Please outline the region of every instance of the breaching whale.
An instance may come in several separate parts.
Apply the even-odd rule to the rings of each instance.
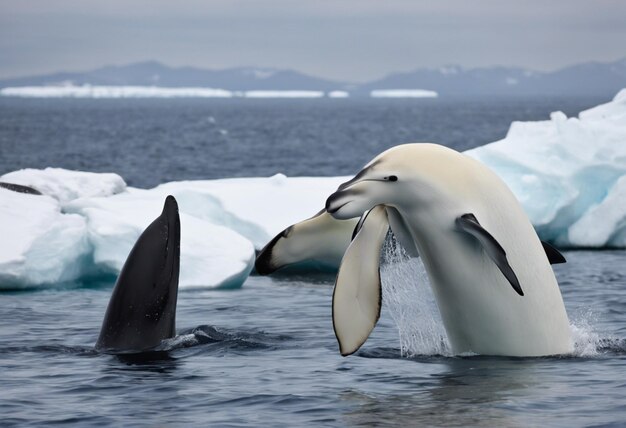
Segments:
[[[119,275],[108,305],[96,346],[97,350],[109,352],[139,352],[153,349],[163,340],[175,336],[175,319],[178,289],[180,249],[180,222],[177,202],[173,196],[167,196],[161,215],[152,222],[139,237],[131,251]]]
[[[498,176],[478,161],[439,145],[423,143],[397,146],[380,154],[327,199],[326,211],[337,219],[362,217],[355,235],[342,260],[333,295],[333,324],[342,355],[354,353],[365,341],[376,324],[380,311],[379,251],[390,225],[401,242],[411,242],[424,263],[453,352],[513,356],[538,356],[570,353],[573,347],[568,320],[559,288],[550,264],[565,261],[558,251],[541,243],[531,223],[513,194]]]

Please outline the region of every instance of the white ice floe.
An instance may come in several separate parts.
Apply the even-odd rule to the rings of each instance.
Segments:
[[[87,239],[85,218],[81,216],[61,214],[59,202],[50,196],[17,193],[0,187],[0,234],[2,241],[0,248],[0,288],[23,288],[36,287],[53,283],[62,283],[76,280],[88,272],[89,264],[90,246]]]
[[[101,198],[85,198],[73,201],[64,207],[65,211],[81,215],[86,219],[88,240],[93,245],[93,261],[102,272],[117,274],[121,269],[131,248],[143,230],[161,213],[166,195],[162,192],[129,188],[127,192],[116,196]],[[254,249],[251,243],[233,230],[212,223],[185,212],[185,205],[179,205],[181,221],[180,272],[179,286],[183,288],[200,287],[238,287],[242,285],[252,268],[254,260]]]
[[[150,190],[127,188],[121,178],[115,174],[101,174],[55,169],[40,170],[24,170],[2,176],[0,180],[30,186],[42,191],[43,195],[23,194],[0,188],[0,234],[3,238],[3,244],[0,248],[0,288],[26,288],[78,280],[86,275],[118,274],[130,250],[142,231],[161,213],[167,190],[158,188]],[[208,195],[178,189],[181,223],[181,258],[180,287],[240,287],[252,269],[255,254],[252,243],[232,229],[219,225],[229,216],[220,209],[220,201]],[[221,219],[216,224],[211,218]]]
[[[0,96],[12,97],[35,98],[230,98],[236,95],[233,92],[221,89],[198,87],[183,87],[179,88],[148,86],[110,86],[84,85],[80,86],[68,85],[60,85],[58,86],[42,86],[8,87],[0,89]]]
[[[322,91],[292,90],[253,90],[244,92],[244,97],[247,98],[319,98],[324,97],[324,92]]]
[[[32,98],[94,98],[98,99],[115,98],[231,98],[235,97],[252,98],[321,98],[325,96],[324,91],[298,90],[266,90],[232,91],[217,88],[195,87],[183,87],[131,86],[67,85],[38,86],[8,87],[0,89],[0,96],[9,97]]]
[[[434,91],[429,90],[417,89],[390,89],[388,90],[372,90],[370,93],[370,97],[375,98],[434,98],[438,97],[438,93]]]
[[[607,246],[626,247],[626,90],[622,90],[611,102],[581,112],[578,118],[568,118],[561,112],[553,113],[549,121],[529,122],[513,122],[505,139],[465,152],[486,164],[502,177],[520,200],[542,239],[553,241],[558,245],[576,247],[603,247]]]
[[[163,195],[172,194],[178,199],[179,205],[196,216],[232,229],[251,241],[257,249],[261,248],[274,236],[290,225],[314,215],[324,207],[326,198],[349,177],[286,177],[282,173],[268,178],[240,178],[200,181],[188,181],[165,183],[152,190],[159,192]]]
[[[66,170],[61,168],[47,168],[43,170],[31,169],[23,169],[0,176],[0,182],[5,182],[19,184],[31,187],[46,195],[51,196],[63,203],[83,197],[109,196],[123,192],[126,188],[126,183],[119,175],[112,173],[98,173]]]
[[[332,91],[327,94],[329,98],[349,98],[350,95],[349,92],[345,91],[335,90],[337,91]]]

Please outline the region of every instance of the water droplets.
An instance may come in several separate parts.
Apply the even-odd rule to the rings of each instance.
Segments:
[[[383,310],[388,312],[398,328],[401,354],[404,358],[420,355],[451,355],[450,347],[447,342],[446,335],[439,312],[434,299],[423,263],[420,258],[410,258],[390,232],[381,253],[381,276],[383,296]]]

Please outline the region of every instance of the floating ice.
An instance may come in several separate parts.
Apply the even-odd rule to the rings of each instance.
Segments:
[[[392,89],[390,90],[374,90],[370,92],[370,97],[375,98],[434,98],[438,97],[438,93],[434,91],[429,90],[417,89]]]
[[[199,87],[180,87],[134,86],[112,86],[84,85],[78,86],[69,84],[65,85],[10,87],[0,89],[0,96],[9,97],[34,98],[95,98],[99,99],[114,98],[231,98],[235,97],[254,98],[321,98],[325,96],[324,91],[298,90],[265,90],[233,91],[215,88]],[[346,97],[348,92],[340,91],[333,91],[328,94],[329,97]]]
[[[43,194],[53,197],[63,203],[79,198],[84,197],[108,196],[123,192],[126,188],[126,183],[119,175],[112,173],[97,173],[77,171],[71,171],[59,168],[47,168],[43,170],[31,169],[23,169],[6,174],[0,177],[0,182],[16,183],[34,188]]]
[[[139,86],[100,86],[84,85],[80,86],[68,85],[60,86],[41,86],[9,87],[0,89],[0,96],[32,98],[229,98],[234,96],[233,92],[221,89],[194,87],[173,88],[167,87]]]
[[[325,206],[326,198],[348,177],[287,177],[281,174],[266,178],[240,178],[213,180],[172,182],[160,185],[154,190],[166,194],[173,194],[179,201],[180,206],[189,200],[189,208],[196,216],[232,229],[251,241],[257,249],[261,249],[269,240],[288,226],[313,216]]]
[[[500,175],[520,200],[541,238],[565,247],[626,247],[626,90],[622,90],[612,101],[580,113],[579,118],[568,118],[561,112],[552,113],[550,121],[530,122],[513,122],[505,139],[465,152],[469,155],[483,162]]]
[[[292,90],[255,90],[253,91],[246,91],[244,94],[245,98],[320,98],[325,96],[324,92],[320,91]]]
[[[351,95],[348,93],[349,92],[336,90],[337,91],[332,91],[328,93],[328,97],[331,98],[347,98]]]
[[[24,170],[2,176],[0,180],[35,187],[45,195],[31,195],[0,189],[0,235],[4,238],[0,249],[0,288],[26,288],[78,280],[85,276],[119,272],[131,248],[141,232],[160,214],[168,190],[158,188],[150,190],[127,188],[121,178],[115,174],[101,174],[55,169],[42,170]],[[210,221],[213,217],[224,223],[228,222],[219,201],[209,195],[177,189],[181,218],[181,260],[180,287],[237,287],[242,285],[252,269],[255,252],[251,242],[233,230]]]
[[[93,247],[93,262],[104,273],[119,273],[133,245],[143,230],[160,214],[166,194],[162,192],[136,189],[131,188],[123,194],[104,198],[85,198],[71,202],[65,206],[65,211],[81,215],[86,219],[88,238]],[[251,243],[233,230],[211,223],[186,212],[189,200],[181,199],[179,203],[181,222],[180,273],[179,286],[183,288],[200,287],[240,287],[252,269],[254,258],[254,249]]]
[[[91,249],[86,236],[86,223],[84,218],[78,215],[68,215],[62,214],[57,200],[48,196],[18,193],[0,188],[0,234],[2,241],[0,248],[0,288],[21,288],[36,287],[52,283],[61,283],[76,280],[89,271],[88,260]]]

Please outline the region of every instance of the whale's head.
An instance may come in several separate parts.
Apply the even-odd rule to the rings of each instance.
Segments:
[[[443,194],[451,176],[455,174],[454,164],[460,154],[442,146],[424,143],[415,143],[396,146],[380,154],[365,166],[355,177],[339,186],[338,190],[327,198],[326,205],[327,212],[337,219],[347,219],[361,216],[364,212],[378,205],[387,205],[401,210],[410,209],[420,205],[425,206]]]

